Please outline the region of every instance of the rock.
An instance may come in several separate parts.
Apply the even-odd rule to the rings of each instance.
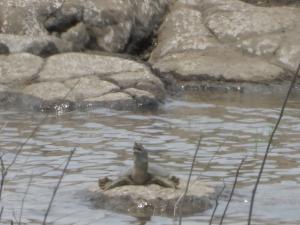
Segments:
[[[46,19],[43,22],[44,27],[50,32],[60,32],[58,33],[64,32],[83,20],[83,12],[84,6],[80,4],[80,1],[62,1],[60,5],[56,8],[56,10],[51,13],[47,15]]]
[[[55,81],[51,82],[45,82],[35,83],[28,86],[24,88],[23,93],[27,95],[31,95],[32,96],[37,97],[43,100],[50,101],[61,99],[69,99],[68,95],[70,91],[70,89],[68,88],[63,84],[59,82],[53,82]]]
[[[109,93],[102,96],[93,98],[85,99],[85,101],[86,102],[82,103],[86,109],[89,105],[89,107],[102,106],[114,109],[121,110],[135,110],[137,107],[135,100],[128,94],[123,92],[117,92],[113,93]]]
[[[40,99],[40,102],[33,102],[32,108],[45,112],[62,112],[76,109],[94,106],[101,106],[119,109],[133,110],[140,109],[156,109],[161,99],[159,97],[164,96],[165,91],[163,84],[150,70],[146,65],[127,59],[113,56],[79,53],[66,53],[52,56],[45,59],[26,53],[18,53],[20,54],[0,55],[0,84],[3,84],[3,91],[17,92]],[[7,90],[8,85],[11,87]]]
[[[8,34],[25,35],[31,35],[33,36],[38,35],[47,34],[47,31],[44,27],[42,22],[46,17],[52,13],[59,7],[63,0],[42,0],[38,1],[34,0],[14,0],[13,2],[9,0],[1,0],[0,5],[0,14],[1,16],[0,33]]]
[[[266,83],[270,81],[282,78],[284,75],[284,70],[278,66],[273,65],[256,58],[244,57],[228,50],[222,53],[221,51],[218,58],[214,51],[213,55],[203,54],[203,52],[185,53],[172,54],[172,55],[164,57],[160,62],[153,65],[154,67],[158,69],[163,73],[173,73],[177,79],[186,81],[197,80],[233,81],[248,82],[264,82]]]
[[[72,111],[76,109],[76,104],[73,102],[68,100],[56,99],[57,100],[43,101],[41,103],[33,105],[34,109],[34,110],[46,113],[51,113],[62,114],[66,112]]]
[[[154,29],[159,26],[170,0],[142,0],[138,1],[134,0],[112,0],[108,1],[104,0],[42,0],[38,1],[34,0],[15,0],[12,4],[11,0],[2,0],[0,3],[0,33],[7,34],[37,36],[47,35],[50,33],[69,41],[77,52],[89,45],[89,48],[104,50],[110,52],[123,52],[127,49],[132,49],[135,44],[148,38],[152,34]]]
[[[36,55],[45,57],[51,55],[64,52],[68,52],[73,50],[72,45],[70,42],[64,41],[56,37],[47,35],[33,36],[20,35],[6,34],[0,34],[0,42],[1,42],[8,46],[9,49],[11,53],[16,53],[27,52]]]
[[[30,111],[34,110],[34,107],[39,105],[41,104],[41,100],[38,98],[32,96],[21,94],[23,93],[14,92],[10,89],[8,89],[4,90],[0,89],[0,107],[4,108],[7,107],[11,107],[16,108],[23,112],[26,111]]]
[[[295,71],[299,62],[299,43],[300,24],[296,21],[300,21],[300,9],[291,7],[259,7],[236,0],[223,1],[219,0],[179,0],[170,8],[170,12],[166,16],[158,33],[158,43],[152,53],[149,61],[162,77],[172,75],[175,80],[182,82],[199,81],[208,80],[234,82],[253,82],[268,83],[283,79],[288,80],[290,76],[289,70]]]
[[[95,75],[99,76],[101,78],[106,78],[113,74],[124,73],[132,72],[141,71],[140,73],[147,72],[147,67],[140,63],[134,62],[133,60],[125,59],[118,57],[111,56],[105,55],[87,54],[81,53],[66,53],[52,56],[47,59],[47,63],[44,68],[41,72],[39,77],[39,81],[50,81],[57,80],[64,81],[68,79],[76,78],[84,76]],[[157,79],[154,75],[152,79]]]
[[[157,109],[158,107],[158,102],[155,96],[147,91],[141,90],[134,88],[127,88],[129,89],[125,89],[124,92],[130,95],[136,102],[138,108]]]
[[[152,72],[147,68],[146,67],[142,70],[138,70],[135,72],[127,72],[115,74],[112,74],[109,78],[109,79],[123,88],[136,87],[136,88],[148,91],[154,95],[154,96],[160,100],[164,99],[165,95],[164,85],[160,79],[154,76]]]
[[[5,44],[0,42],[0,55],[3,54],[9,54],[10,52],[8,46],[7,48],[7,44],[6,46]]]
[[[79,51],[84,50],[86,46],[89,42],[90,41],[90,37],[85,25],[82,23],[78,23],[78,24],[72,27],[66,31],[67,32],[62,33],[61,38],[66,41],[70,43],[72,43],[72,49],[75,51]]]
[[[120,90],[119,86],[118,86],[107,81],[100,80],[98,77],[94,76],[91,76],[87,77],[83,77],[78,79],[66,80],[65,85],[71,90],[68,96],[69,99],[79,100],[90,99],[94,97],[98,97],[111,92],[115,92]]]
[[[31,82],[37,78],[38,74],[42,67],[44,62],[42,58],[26,53],[20,53],[22,54],[0,55],[0,83],[3,84],[24,85]]]
[[[276,57],[283,67],[287,68],[295,72],[300,62],[300,40],[299,33],[291,37],[286,37],[284,41],[280,47],[276,52]]]
[[[167,216],[174,217],[174,207],[176,202],[180,197],[184,191],[186,185],[184,181],[178,188],[179,189],[165,188],[155,184],[146,186],[132,185],[123,186],[105,191],[100,190],[98,187],[94,187],[90,188],[88,195],[89,200],[97,207],[131,215],[141,217],[146,217],[155,215],[162,216]],[[204,183],[199,181],[194,181],[190,186],[184,202],[182,206],[182,215],[187,216],[207,210],[212,206],[211,200],[215,194],[215,188],[211,187]]]
[[[202,18],[202,14],[199,10],[188,7],[181,4],[175,4],[171,9],[170,13],[168,14],[160,28],[157,42],[159,42],[151,55],[151,61],[156,61],[160,58],[168,54],[192,50],[192,51],[199,50],[204,50],[210,47],[217,47],[219,44],[215,37],[211,33],[206,27]]]

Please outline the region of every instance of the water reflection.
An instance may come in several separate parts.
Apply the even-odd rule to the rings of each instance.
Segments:
[[[194,174],[209,182],[220,184],[223,177],[228,187],[232,184],[236,170],[242,158],[248,156],[247,160],[242,168],[235,196],[231,204],[224,224],[245,224],[248,212],[250,195],[271,130],[277,117],[282,97],[266,96],[257,97],[241,95],[217,95],[200,93],[196,95],[187,95],[178,100],[168,100],[157,114],[136,114],[100,109],[88,112],[74,112],[59,116],[49,116],[34,136],[26,145],[7,175],[1,204],[4,208],[2,221],[5,225],[12,219],[18,223],[22,200],[25,195],[26,186],[32,177],[32,182],[24,203],[22,222],[26,224],[41,224],[47,206],[70,151],[76,146],[77,150],[72,160],[59,190],[49,217],[50,224],[141,224],[141,220],[132,217],[94,208],[82,197],[82,193],[90,186],[96,183],[98,177],[107,175],[116,176],[120,170],[131,165],[131,150],[134,141],[140,141],[151,150],[152,160],[165,166],[181,177],[187,176],[199,135],[204,137],[197,160]],[[268,162],[266,166],[256,200],[253,224],[300,224],[300,216],[298,211],[300,203],[299,192],[300,172],[300,116],[299,101],[295,98],[291,100],[274,141]],[[26,112],[22,113],[12,110],[0,110],[1,124],[7,123],[0,133],[0,146],[6,166],[14,158],[17,146],[24,141],[45,115]],[[184,224],[208,224],[211,211],[185,218]],[[172,224],[172,218],[153,217],[145,224]],[[214,223],[218,223],[227,199],[223,198]]]

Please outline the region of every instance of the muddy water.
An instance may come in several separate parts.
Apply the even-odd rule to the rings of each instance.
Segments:
[[[17,224],[21,220],[22,224],[41,224],[50,199],[70,151],[75,147],[77,149],[59,189],[48,219],[49,224],[61,225],[80,224],[141,224],[145,222],[133,217],[95,208],[83,196],[88,187],[96,183],[98,177],[107,175],[114,176],[125,167],[131,164],[131,149],[134,141],[142,141],[151,152],[152,159],[173,171],[182,178],[187,176],[199,135],[203,136],[194,174],[207,182],[222,186],[224,180],[228,194],[233,181],[236,170],[242,158],[247,157],[238,180],[237,189],[229,208],[224,224],[246,224],[251,192],[266,145],[267,140],[278,114],[281,98],[274,96],[247,96],[232,94],[215,94],[200,93],[175,100],[168,100],[159,112],[152,114],[121,112],[104,109],[99,109],[86,112],[74,112],[58,116],[52,115],[47,118],[34,136],[27,143],[8,173],[2,195],[1,205],[4,209],[1,222],[8,225],[12,219]],[[253,224],[267,225],[288,224],[300,224],[300,104],[295,96],[290,102],[277,134],[258,190],[253,217]],[[1,125],[5,125],[0,132],[0,145],[5,165],[13,160],[18,147],[46,115],[31,112],[23,113],[10,109],[1,109],[0,114]],[[212,210],[184,218],[183,224],[208,224]],[[152,217],[146,224],[172,224],[172,218]],[[221,199],[214,222],[217,225],[227,200],[226,193]]]

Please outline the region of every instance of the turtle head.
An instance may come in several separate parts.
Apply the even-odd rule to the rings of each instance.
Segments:
[[[147,168],[148,166],[148,153],[146,149],[145,149],[141,143],[139,143],[135,142],[134,145],[133,150],[134,160],[134,164],[137,166]]]

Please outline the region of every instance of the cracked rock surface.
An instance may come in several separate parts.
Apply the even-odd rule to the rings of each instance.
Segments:
[[[290,71],[296,71],[300,58],[300,7],[259,7],[237,0],[179,0],[172,6],[159,31],[157,45],[151,55],[150,62],[154,68],[164,74],[173,76],[178,82],[185,81],[201,81],[206,80],[219,81],[269,83],[274,81],[290,79]]]
[[[42,111],[44,106],[48,112],[51,105],[57,107],[57,104],[66,104],[70,105],[69,101],[76,103],[78,107],[103,105],[109,107],[121,109],[138,109],[157,108],[159,101],[163,100],[165,93],[164,84],[151,71],[148,67],[143,64],[127,59],[112,56],[81,53],[65,53],[52,56],[45,59],[28,53],[18,53],[20,54],[0,55],[0,82],[3,87],[2,89],[32,97],[41,101],[33,101],[33,108],[40,108]],[[72,103],[71,111],[75,108]],[[147,89],[147,85],[151,87]],[[7,95],[6,91],[3,95]]]
[[[91,187],[87,196],[90,201],[97,207],[107,209],[140,217],[145,217],[155,215],[173,217],[175,204],[184,191],[186,183],[184,181],[179,185],[178,189],[166,188],[154,184],[146,186],[142,185],[130,185],[118,187],[110,190],[104,191],[96,187]],[[214,187],[209,186],[201,181],[195,180],[190,186],[184,202],[182,206],[182,215],[185,216],[201,212],[210,208],[212,205],[211,199],[216,195],[216,191]]]

